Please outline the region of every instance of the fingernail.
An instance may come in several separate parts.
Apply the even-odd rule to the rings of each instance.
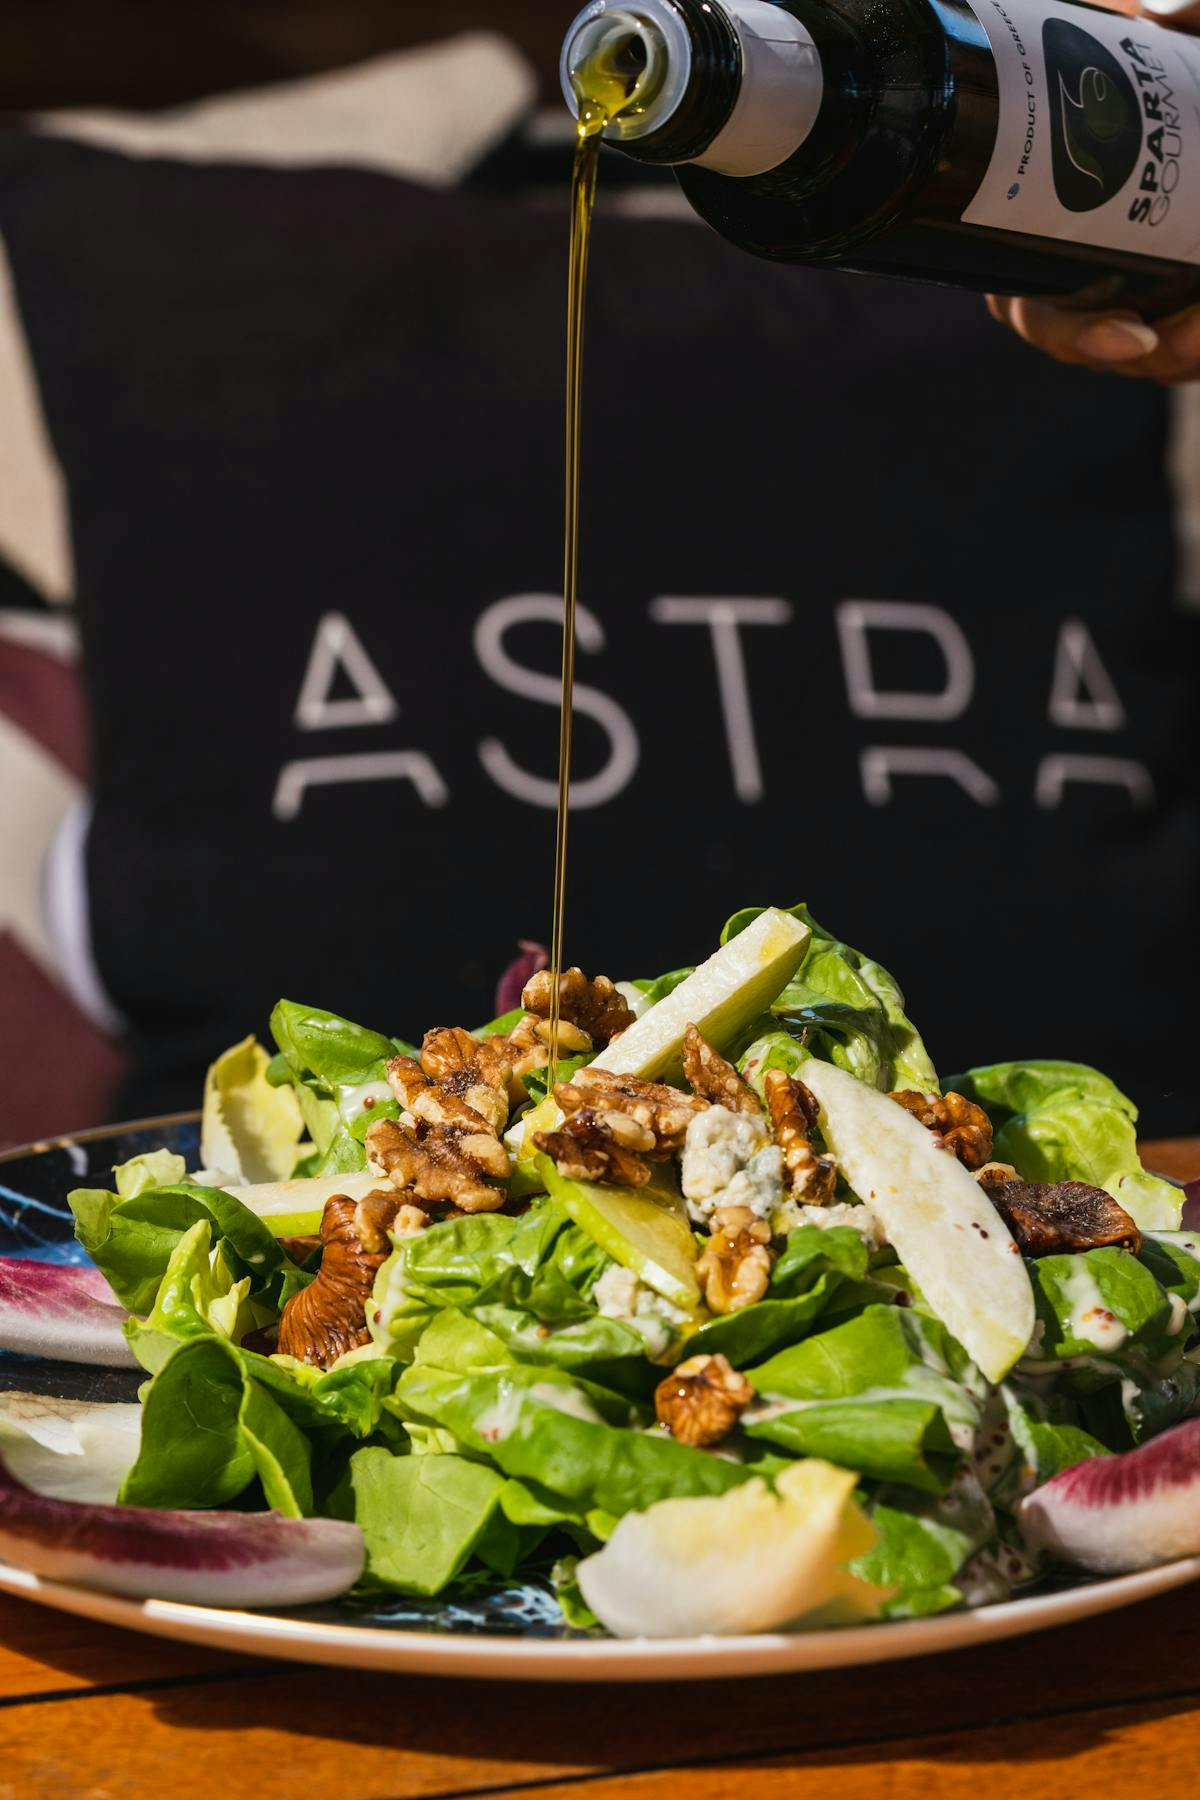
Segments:
[[[1149,354],[1158,347],[1158,335],[1150,326],[1139,320],[1119,319],[1106,319],[1090,322],[1081,329],[1075,340],[1075,348],[1086,356],[1096,360],[1116,362],[1135,359]]]
[[[1174,16],[1190,11],[1195,4],[1195,0],[1142,0],[1143,9],[1147,12],[1162,17]]]

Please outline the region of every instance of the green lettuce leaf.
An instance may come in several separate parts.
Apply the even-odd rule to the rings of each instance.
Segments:
[[[814,919],[806,906],[801,904],[788,909],[813,932],[809,950],[796,976],[773,1003],[772,1011],[782,1017],[796,1016],[795,1029],[815,1053],[882,1089],[913,1088],[923,1092],[940,1092],[936,1072],[917,1030],[905,1012],[903,994],[893,976],[879,964],[833,936]],[[744,930],[764,909],[747,907],[727,921],[720,940],[724,943]]]
[[[378,1272],[370,1310],[372,1335],[383,1351],[407,1360],[433,1314],[447,1306],[470,1310],[487,1304],[516,1309],[552,1326],[595,1320],[596,1312],[590,1301],[591,1288],[612,1260],[548,1201],[540,1200],[518,1217],[495,1213],[445,1221],[401,1242]]]
[[[75,1189],[67,1198],[75,1219],[75,1235],[93,1262],[101,1269],[117,1297],[131,1313],[146,1315],[154,1305],[160,1283],[182,1237],[201,1220],[209,1221],[213,1243],[220,1242],[228,1269],[236,1280],[249,1275],[253,1295],[265,1293],[288,1259],[264,1223],[248,1208],[222,1190],[182,1183],[138,1192],[128,1198],[102,1190]]]
[[[1012,1163],[1026,1180],[1051,1183],[1075,1178],[1106,1190],[1124,1206],[1142,1229],[1171,1229],[1179,1225],[1183,1191],[1142,1169],[1137,1149],[1135,1105],[1104,1074],[1086,1065],[1057,1061],[1032,1061],[999,1064],[971,1069],[953,1078],[954,1089],[985,1108],[994,1126],[994,1157]]]
[[[744,1368],[806,1336],[816,1322],[834,1306],[840,1307],[848,1283],[861,1281],[868,1271],[868,1251],[859,1233],[847,1227],[823,1228],[804,1225],[793,1230],[773,1271],[767,1298],[704,1324],[688,1340],[686,1354],[723,1353],[735,1367]]]
[[[505,1478],[492,1468],[456,1455],[396,1456],[384,1448],[368,1447],[355,1452],[350,1461],[355,1520],[363,1531],[367,1549],[366,1580],[380,1587],[407,1594],[430,1595],[438,1593],[460,1574],[497,1516]],[[493,1555],[492,1562],[508,1560]]]
[[[249,1301],[250,1277],[235,1281],[224,1260],[220,1247],[211,1252],[211,1221],[200,1218],[179,1240],[160,1283],[153,1308],[144,1322],[131,1318],[122,1329],[141,1365],[154,1373],[174,1351],[178,1339],[212,1335],[236,1342],[258,1323]]]
[[[675,1495],[720,1493],[759,1472],[753,1465],[741,1465],[688,1448],[673,1440],[608,1422],[595,1405],[596,1393],[555,1370],[516,1366],[503,1371],[465,1375],[416,1363],[402,1374],[395,1398],[414,1415],[450,1429],[471,1454],[487,1458],[505,1473],[577,1506],[617,1517]]]
[[[212,1334],[178,1344],[144,1392],[141,1442],[138,1457],[123,1482],[119,1498],[122,1503],[163,1508],[220,1507],[239,1497],[257,1475],[268,1506],[292,1518],[312,1513],[311,1452],[307,1437],[265,1390],[248,1376],[239,1354]]]
[[[1145,1263],[1120,1248],[1107,1247],[1078,1254],[1034,1258],[1028,1266],[1043,1332],[1038,1355],[1059,1360],[1086,1359],[1087,1366],[1078,1372],[1086,1386],[1101,1385],[1118,1374],[1095,1368],[1136,1346],[1157,1357],[1183,1347],[1169,1328],[1177,1309]]]
[[[896,1481],[937,1493],[946,1489],[960,1459],[948,1426],[979,1427],[984,1383],[937,1320],[897,1307],[871,1305],[855,1318],[782,1351],[747,1374],[756,1392],[766,1401],[779,1403],[743,1420],[745,1431],[798,1455],[818,1455],[876,1479]]]

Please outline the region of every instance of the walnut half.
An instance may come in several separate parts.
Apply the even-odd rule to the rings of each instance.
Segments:
[[[762,1117],[762,1107],[754,1091],[733,1065],[717,1052],[694,1024],[689,1024],[685,1031],[683,1054],[684,1073],[695,1094],[715,1105],[720,1105],[732,1112]]]
[[[823,1205],[833,1196],[836,1185],[836,1165],[831,1158],[817,1155],[811,1142],[819,1114],[816,1101],[805,1085],[780,1069],[768,1069],[764,1076],[764,1092],[776,1141],[783,1151],[787,1182],[793,1197],[808,1204]]]
[[[316,1280],[289,1299],[280,1317],[277,1351],[326,1370],[344,1353],[369,1342],[365,1309],[377,1272],[391,1248],[385,1232],[400,1208],[400,1196],[376,1189],[357,1204],[345,1195],[333,1195],[325,1204],[319,1237],[324,1250]]]
[[[991,1159],[993,1145],[992,1127],[987,1113],[979,1106],[952,1090],[942,1095],[925,1094],[912,1090],[896,1090],[889,1096],[939,1138],[944,1146],[970,1171],[978,1170]]]
[[[686,1359],[655,1390],[655,1409],[658,1420],[678,1442],[694,1447],[705,1447],[717,1443],[727,1435],[755,1395],[746,1377],[734,1370],[724,1354],[705,1354]]]
[[[559,998],[560,1018],[585,1033],[594,1045],[603,1047],[634,1022],[634,1013],[609,978],[602,976],[589,980],[577,966],[565,969],[559,978]],[[528,1012],[542,1019],[549,1019],[553,1001],[553,982],[550,970],[540,970],[532,976],[522,993],[522,1004]]]
[[[384,1170],[393,1187],[404,1191],[401,1196],[427,1206],[448,1201],[467,1213],[496,1210],[504,1203],[511,1165],[502,1143],[481,1125],[476,1132],[418,1117],[411,1123],[385,1119],[375,1121],[366,1134],[366,1147],[373,1161]]]
[[[709,1309],[718,1314],[727,1314],[759,1301],[766,1292],[772,1267],[769,1224],[743,1205],[717,1208],[711,1218],[711,1239],[695,1267]]]

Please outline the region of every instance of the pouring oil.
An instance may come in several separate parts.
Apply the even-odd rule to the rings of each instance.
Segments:
[[[581,450],[582,446],[582,367],[587,268],[601,134],[613,119],[644,101],[650,60],[643,41],[622,27],[598,33],[572,76],[577,115],[577,134],[571,186],[566,348],[563,627],[558,780],[551,947],[550,1088],[557,1077],[560,1016],[559,980],[563,969],[576,612],[578,588]]]

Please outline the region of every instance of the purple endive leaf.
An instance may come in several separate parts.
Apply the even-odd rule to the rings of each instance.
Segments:
[[[1184,1556],[1200,1554],[1200,1418],[1192,1418],[1126,1453],[1094,1457],[1063,1471],[1022,1500],[1017,1515],[1026,1541],[1069,1562],[1099,1573],[1113,1574],[1148,1568]]]
[[[96,1268],[0,1257],[0,1349],[56,1360],[116,1367],[138,1367],[120,1327],[128,1314],[115,1299],[103,1275]]]
[[[521,954],[509,964],[501,976],[496,989],[495,1010],[499,1017],[521,1006],[523,989],[535,973],[549,967],[550,960],[549,951],[542,945],[532,941],[520,940],[519,947]]]
[[[34,1494],[0,1462],[0,1557],[39,1576],[80,1584],[135,1598],[153,1598],[198,1605],[243,1607],[288,1606],[333,1599],[351,1587],[362,1573],[365,1553],[362,1533],[355,1524],[327,1519],[286,1519],[275,1513],[173,1511],[111,1505],[90,1505]]]
[[[1184,1200],[1182,1210],[1181,1225],[1184,1230],[1193,1231],[1200,1230],[1200,1176],[1184,1183]]]

